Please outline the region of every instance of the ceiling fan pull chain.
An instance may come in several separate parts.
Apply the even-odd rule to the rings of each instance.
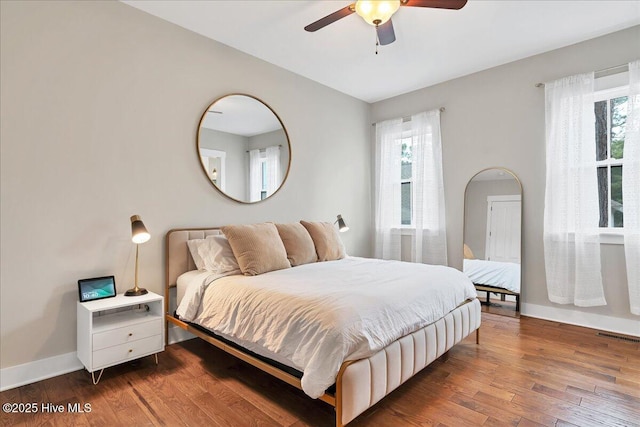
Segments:
[[[375,50],[375,54],[378,55],[379,38],[377,32],[377,24],[376,26],[376,42],[375,46],[376,46]]]

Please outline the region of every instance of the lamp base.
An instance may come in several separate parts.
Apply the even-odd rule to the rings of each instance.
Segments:
[[[147,289],[135,287],[137,288],[130,289],[128,290],[123,294],[126,296],[138,296],[143,295],[148,293]]]

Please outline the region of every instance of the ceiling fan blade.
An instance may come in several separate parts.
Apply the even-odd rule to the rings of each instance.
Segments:
[[[351,14],[355,12],[355,3],[345,7],[312,23],[303,28],[309,32],[314,32],[334,22]]]
[[[378,39],[380,45],[387,45],[393,43],[396,39],[395,33],[391,19],[390,19],[385,23],[376,27]]]
[[[401,0],[401,4],[404,6],[421,7],[435,8],[450,9],[458,10],[465,6],[468,0]]]

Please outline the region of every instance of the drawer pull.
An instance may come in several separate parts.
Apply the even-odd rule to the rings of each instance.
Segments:
[[[132,353],[133,350],[131,349],[129,349],[129,353]]]
[[[130,338],[133,334],[134,333],[129,333],[128,335]]]

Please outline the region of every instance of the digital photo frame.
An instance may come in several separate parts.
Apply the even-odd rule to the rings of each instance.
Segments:
[[[108,298],[116,296],[116,285],[114,276],[104,276],[106,277],[91,278],[78,280],[79,301],[84,302]]]

